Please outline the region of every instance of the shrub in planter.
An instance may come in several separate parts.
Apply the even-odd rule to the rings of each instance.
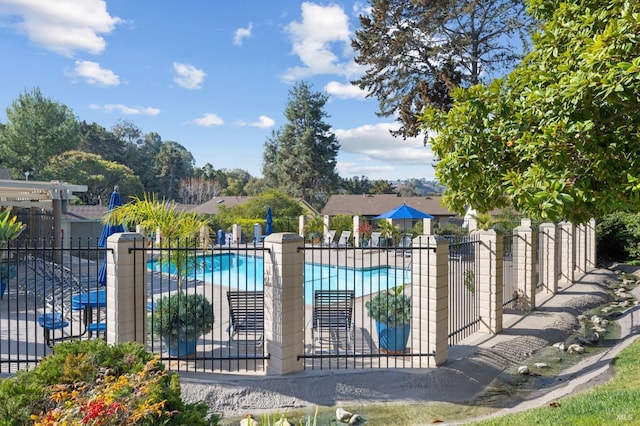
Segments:
[[[410,329],[411,311],[411,300],[407,295],[403,293],[404,285],[378,293],[370,300],[365,303],[368,315],[376,321],[376,325],[379,341],[379,346],[382,351],[392,353],[402,353],[406,348]]]
[[[152,332],[161,336],[165,341],[171,356],[189,356],[195,353],[195,347],[189,350],[180,346],[187,342],[196,342],[201,335],[211,331],[214,321],[213,307],[203,295],[195,293],[187,294],[182,291],[172,295],[166,296],[158,300],[155,306],[150,325]]]

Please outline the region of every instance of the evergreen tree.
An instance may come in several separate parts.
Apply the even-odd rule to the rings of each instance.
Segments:
[[[357,63],[366,67],[365,75],[353,82],[379,100],[379,115],[385,117],[397,117],[402,126],[394,135],[403,137],[414,136],[419,133],[416,117],[426,105],[448,110],[452,102],[450,92],[457,87],[467,87],[480,81],[482,77],[489,79],[520,62],[522,47],[527,45],[530,25],[523,0],[371,0],[371,14],[360,17],[361,29],[356,32],[352,45],[357,55],[355,59]],[[519,43],[514,43],[519,36]]]
[[[313,206],[320,207],[325,203],[331,193],[337,188],[339,177],[336,171],[336,160],[339,148],[339,143],[329,124],[323,121],[328,116],[324,110],[328,97],[320,92],[312,92],[308,84],[302,82],[295,85],[291,91],[285,113],[288,122],[281,129],[274,131],[271,137],[265,143],[263,174],[267,185],[284,190],[293,198],[302,198]]]

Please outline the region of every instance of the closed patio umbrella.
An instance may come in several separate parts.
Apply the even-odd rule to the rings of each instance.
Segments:
[[[272,222],[273,224],[272,212],[271,207],[268,207],[266,215],[266,222],[265,235],[268,235],[272,233]]]
[[[97,247],[106,248],[108,237],[116,233],[120,233],[124,232],[124,228],[122,224],[112,225],[108,223],[103,226],[101,235]],[[108,207],[108,212],[122,205],[120,195],[118,191],[118,186],[115,186],[112,194],[111,195]],[[103,286],[106,285],[106,255],[105,255],[98,274],[98,283]]]

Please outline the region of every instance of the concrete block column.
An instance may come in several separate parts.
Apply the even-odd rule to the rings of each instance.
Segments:
[[[494,334],[498,333],[502,330],[503,324],[503,267],[504,245],[503,235],[493,230],[479,230],[472,233],[480,242],[476,259],[478,272],[479,276],[477,281],[478,285],[481,322],[479,331]]]
[[[323,218],[323,236],[322,241],[323,243],[327,241],[329,231],[331,230],[330,225],[330,216],[328,215],[324,215]]]
[[[536,305],[536,291],[537,283],[535,270],[537,261],[536,256],[536,235],[533,231],[529,221],[513,229],[513,275],[517,286],[518,296],[518,300],[516,304],[517,309],[528,311],[533,310]]]
[[[575,248],[575,273],[582,274],[586,273],[586,253],[587,249],[586,236],[586,226],[583,224],[577,226],[574,228],[575,234],[574,240]]]
[[[264,288],[264,311],[265,315],[264,332],[267,353],[271,356],[267,361],[267,375],[283,375],[303,370],[303,362],[297,355],[304,353],[304,284],[303,279],[304,253],[297,248],[303,244],[303,239],[295,233],[275,233],[268,236],[264,241],[264,245],[269,251],[265,251],[264,266],[265,277]]]
[[[413,251],[412,280],[413,284],[410,288],[412,303],[411,342],[412,352],[434,354],[425,358],[427,367],[433,367],[445,363],[448,359],[448,241],[441,237],[421,235],[413,240]]]
[[[591,219],[586,225],[586,267],[588,271],[596,268],[597,263],[596,248],[596,219]]]
[[[570,222],[562,222],[558,224],[559,230],[559,245],[557,254],[559,261],[559,276],[558,285],[568,285],[574,282],[575,261],[574,230],[574,224]]]
[[[539,228],[539,245],[540,255],[539,278],[543,287],[547,293],[556,294],[558,287],[558,277],[559,273],[558,269],[557,246],[558,248],[559,229],[554,223],[542,223]]]
[[[129,250],[133,248],[145,248],[145,243],[143,235],[136,233],[118,233],[107,238],[107,274],[106,293],[107,343],[114,344],[124,342],[136,342],[146,346],[147,334],[147,316],[146,312],[147,296],[147,267],[146,250]]]
[[[360,235],[360,216],[354,214],[353,219],[353,243],[354,247],[359,247],[361,246]]]
[[[306,234],[305,230],[307,222],[307,217],[304,215],[300,215],[299,218],[299,222],[298,229],[299,227],[298,235],[304,239],[306,238]]]

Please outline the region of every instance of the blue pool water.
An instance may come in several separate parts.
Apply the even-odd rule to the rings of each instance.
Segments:
[[[381,267],[361,269],[307,263],[304,270],[305,284],[305,302],[311,304],[315,290],[326,289],[354,290],[356,297],[378,292],[399,285],[410,282],[411,276],[410,270],[387,267]],[[197,268],[187,276],[206,282],[218,284],[241,290],[263,290],[264,263],[262,257],[247,256],[232,254],[217,254],[212,256],[199,257],[196,262]],[[150,262],[149,269],[165,272],[173,272],[169,265]]]

